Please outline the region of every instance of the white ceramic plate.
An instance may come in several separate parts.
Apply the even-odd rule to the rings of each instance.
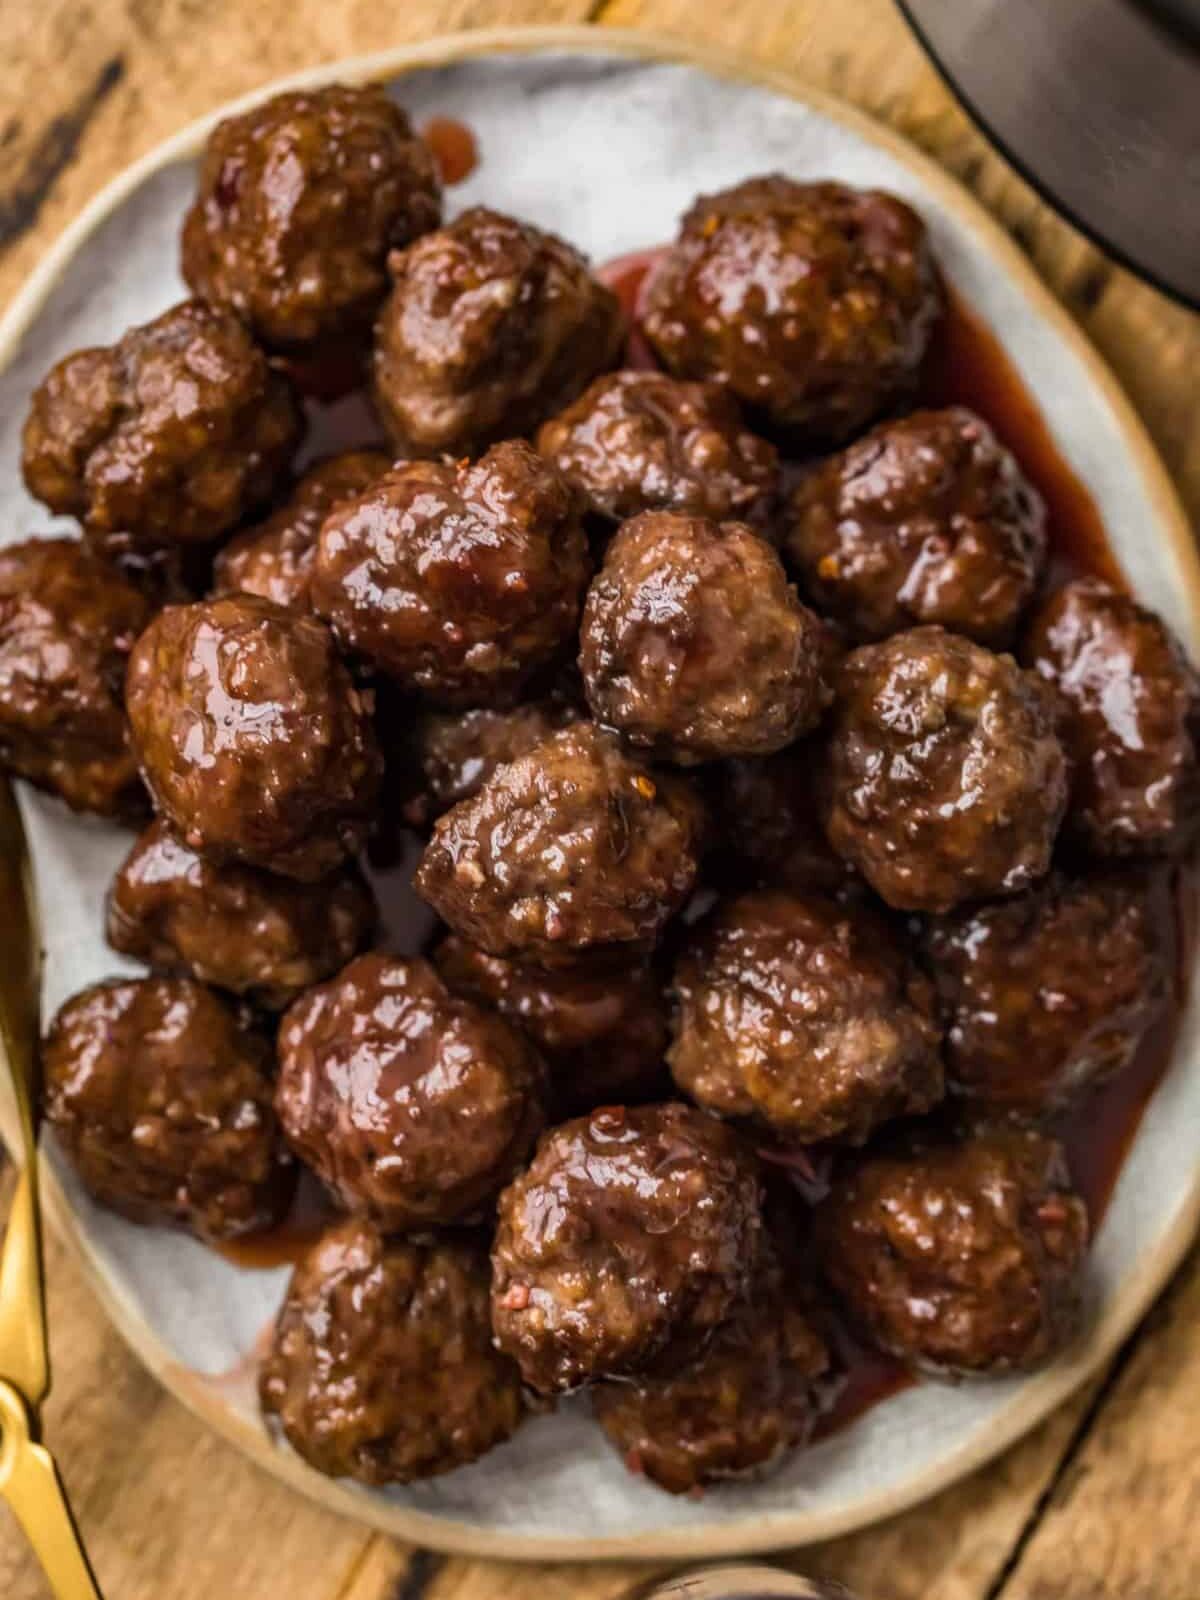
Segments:
[[[323,1502],[409,1539],[442,1548],[520,1557],[696,1556],[752,1551],[824,1538],[892,1513],[976,1467],[1037,1422],[1116,1348],[1162,1286],[1195,1232],[1200,1203],[1196,1153],[1200,1113],[1199,1014],[1185,1017],[1175,1064],[1151,1104],[1098,1238],[1090,1268],[1088,1332],[1056,1366],[1029,1379],[910,1389],[789,1463],[766,1483],[724,1487],[698,1502],[671,1498],[630,1478],[579,1406],[533,1422],[480,1464],[424,1485],[377,1494],[320,1478],[264,1434],[252,1396],[253,1345],[283,1295],[284,1271],[242,1272],[179,1234],[134,1228],[92,1206],[51,1150],[47,1170],[50,1210],[80,1251],[102,1300],[139,1354],[176,1394],[265,1465]],[[735,68],[639,36],[557,29],[469,35],[308,73],[293,83],[382,78],[420,123],[435,114],[463,120],[477,133],[483,159],[475,174],[449,194],[451,209],[482,201],[560,232],[601,260],[667,239],[692,196],[766,170],[885,186],[910,199],[926,218],[947,277],[999,335],[1043,411],[1063,453],[1101,507],[1115,552],[1137,593],[1166,616],[1195,652],[1200,640],[1200,573],[1184,514],[1140,426],[1112,379],[1005,235],[965,192],[893,134],[784,78]],[[52,362],[79,345],[108,341],[178,299],[177,234],[209,119],[168,143],[102,193],[45,260],[0,326],[0,540],[51,526],[19,483],[19,431],[31,390]],[[86,983],[122,968],[101,940],[101,896],[128,841],[116,831],[26,792],[20,797],[33,854],[46,948],[45,1011]]]

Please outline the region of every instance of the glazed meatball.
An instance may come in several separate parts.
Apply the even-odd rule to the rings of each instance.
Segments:
[[[196,197],[185,218],[182,236],[182,274],[191,289],[209,303],[235,312],[266,345],[289,349],[366,332],[387,289],[387,253],[437,226],[441,219],[440,189],[431,153],[413,131],[407,116],[379,86],[331,86],[276,95],[242,114],[221,121],[207,138]]]
[[[212,1241],[265,1228],[280,1217],[290,1197],[292,1172],[272,1107],[271,1054],[268,1040],[211,990],[188,978],[150,977],[95,984],[73,997],[59,1010],[44,1041],[41,1058],[45,1115],[82,1183],[98,1202],[140,1223],[172,1223]]]
[[[900,909],[942,911],[967,900],[1018,892],[1045,874],[1067,800],[1067,763],[1057,732],[1058,705],[1052,692],[1011,660],[939,628],[925,626],[853,652],[843,666],[829,752],[827,834],[834,850],[858,869],[887,904]]]
[[[592,1393],[593,1414],[629,1469],[674,1494],[689,1494],[727,1478],[766,1475],[791,1450],[807,1443],[823,1406],[830,1370],[829,1352],[795,1291],[787,1291],[777,1270],[767,1273],[752,1299],[720,1326],[708,1348],[675,1371],[661,1376],[645,1375],[598,1386]]]
[[[475,1214],[525,1160],[542,1125],[543,1067],[525,1038],[492,1012],[451,994],[428,963],[374,953],[358,957],[333,979],[302,996],[285,1014],[279,1034],[278,1114],[291,1144],[347,1210],[367,1215],[388,1231],[461,1221]]]
[[[302,614],[311,610],[309,589],[318,535],[325,517],[338,505],[361,494],[388,470],[391,459],[381,451],[354,451],[332,456],[313,466],[298,482],[288,502],[266,521],[239,534],[218,555],[214,570],[214,589],[217,594],[253,593]]]
[[[1200,818],[1200,765],[1196,756],[1200,730],[1200,681],[1178,642],[1158,617],[1096,579],[1083,579],[1064,586],[1043,608],[1026,639],[1024,659],[1031,668],[1055,686],[1065,700],[1064,736],[1073,764],[1073,787],[1068,819],[1071,832],[1091,852],[1106,857],[1179,850],[1193,840]]]
[[[684,905],[696,883],[706,824],[702,805],[680,778],[650,772],[623,752],[614,736],[581,722],[554,735],[494,773],[477,794],[453,807],[438,822],[415,875],[417,889],[454,931],[490,954],[552,967],[570,964],[584,954],[630,956],[651,950],[669,919]]]
[[[258,1379],[263,1413],[277,1418],[291,1446],[318,1471],[375,1485],[408,1482],[441,1474],[471,1462],[511,1436],[522,1418],[522,1396],[516,1366],[493,1348],[489,1318],[487,1255],[468,1239],[426,1242],[385,1239],[370,1222],[355,1218],[329,1228],[296,1266]]]
[[[581,719],[581,712],[567,701],[545,698],[508,708],[480,708],[464,711],[427,711],[413,719],[404,742],[411,788],[404,805],[405,819],[413,826],[424,827],[460,801],[472,798],[500,767],[522,756],[557,731]]]
[[[375,899],[357,867],[346,865],[316,884],[304,884],[235,863],[217,867],[174,837],[162,820],[154,821],[138,839],[113,880],[107,903],[107,937],[112,947],[159,970],[188,973],[273,1011],[284,1008],[305,989],[336,972],[370,940],[376,921]]]
[[[551,1070],[551,1094],[554,1106],[568,1116],[605,1104],[626,1104],[660,1097],[666,1087],[665,1056],[668,1039],[667,1012],[660,979],[649,963],[635,962],[627,966],[581,965],[549,972],[492,956],[451,934],[435,950],[433,960],[450,988],[493,1008],[521,1029],[537,1046]]]
[[[577,396],[594,376],[615,361],[624,332],[617,296],[591,276],[585,258],[560,239],[514,219],[477,207],[388,259],[394,286],[375,327],[374,388],[381,419],[402,448],[424,454],[470,454],[501,438],[527,434]]]
[[[676,970],[674,1036],[668,1059],[677,1085],[698,1103],[722,1115],[749,1118],[785,1143],[808,1144],[832,1138],[860,1144],[884,1119],[928,1110],[942,1095],[943,1078],[930,984],[911,964],[883,921],[865,909],[841,905],[817,897],[762,889],[723,903],[692,935]]]
[[[338,657],[329,631],[315,618],[297,616],[262,598],[242,595],[164,609],[140,638],[128,663],[126,700],[142,772],[157,808],[184,842],[216,863],[238,861],[310,882],[336,867],[363,839],[379,787],[380,761],[366,705]]]
[[[749,1297],[762,1249],[760,1181],[753,1158],[730,1129],[690,1107],[671,1103],[632,1109],[609,1107],[557,1127],[543,1137],[531,1166],[503,1193],[493,1253],[492,1316],[497,1345],[518,1360],[526,1384],[543,1394],[567,1390],[593,1379],[638,1373],[705,1347],[718,1327]]]
[[[523,442],[497,444],[476,464],[422,462],[398,466],[359,498],[335,510],[322,525],[311,583],[313,607],[329,621],[343,647],[366,659],[401,684],[449,705],[476,705],[510,698],[534,671],[553,659],[574,635],[590,564],[575,494],[556,471]]]
[[[23,471],[30,492],[56,512],[79,516],[95,534],[124,534],[143,542],[184,543],[215,539],[271,499],[286,473],[302,429],[300,414],[288,382],[272,369],[235,316],[189,300],[127,333],[116,345],[82,350],[59,362],[35,392],[23,435]]]
[[[788,500],[784,520],[784,548],[813,604],[839,620],[857,640],[872,641],[920,624],[939,624],[997,649],[1009,644],[1040,579],[1046,556],[1045,507],[1013,458],[981,419],[962,407],[922,412],[883,424],[842,452],[802,475]]]
[[[115,569],[92,554],[75,539],[34,539],[0,548],[0,770],[19,776],[63,798],[74,809],[120,816],[135,814],[145,801],[129,739],[122,694],[126,662],[132,646],[153,612],[149,599]]]
[[[708,791],[714,816],[714,834],[724,858],[723,868],[726,879],[745,887],[747,878],[756,883],[799,890],[837,893],[853,879],[845,863],[832,852],[824,834],[817,780],[823,758],[822,748],[815,740],[803,740],[765,758],[735,758],[721,763],[709,774]]]
[[[923,223],[909,207],[893,196],[834,183],[799,183],[777,175],[757,178],[697,201],[684,218],[678,241],[664,256],[646,284],[644,331],[666,368],[679,376],[715,380],[777,429],[796,438],[838,442],[911,394],[942,305],[942,292]]]
[[[819,621],[799,602],[771,545],[746,526],[652,511],[625,523],[608,546],[603,565],[588,592],[582,620],[580,662],[588,702],[595,719],[618,730],[628,741],[685,766],[733,755],[767,754],[784,746],[816,724],[830,697],[823,680]]]
[[[907,1363],[936,1372],[981,1373],[1034,1367],[1057,1351],[1075,1329],[1088,1229],[1085,1205],[1071,1189],[1061,1146],[1035,1132],[989,1132],[961,1142],[916,1142],[907,1148],[866,1154],[839,1176],[817,1219],[824,1270],[850,1313],[882,1348]]]
[[[950,1088],[981,1110],[1033,1116],[1059,1108],[1128,1067],[1146,1032],[1162,1013],[1170,992],[1167,953],[1145,882],[1112,874],[1071,879],[1056,875],[1024,895],[934,921],[927,930],[926,946],[946,1024],[946,1055]]]
[[[597,379],[576,402],[539,430],[538,447],[582,494],[591,513],[606,520],[621,521],[647,511],[667,511],[719,521],[739,520],[764,529],[773,509],[778,471],[776,448],[744,428],[735,401],[715,384],[681,382],[655,370],[620,371]]]

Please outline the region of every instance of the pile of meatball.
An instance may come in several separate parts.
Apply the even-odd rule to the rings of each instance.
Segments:
[[[645,283],[636,321],[654,366],[622,367],[629,330],[619,302],[572,246],[521,220],[476,207],[445,223],[433,161],[401,110],[377,88],[335,87],[278,96],[214,129],[183,230],[182,271],[193,298],[53,368],[34,394],[24,434],[24,476],[33,496],[79,523],[78,537],[36,537],[0,549],[0,765],[76,808],[140,827],[107,897],[108,940],[150,974],[94,984],[63,1005],[43,1040],[44,1107],[60,1149],[100,1204],[216,1243],[279,1223],[305,1166],[328,1192],[333,1221],[296,1267],[261,1372],[262,1410],[317,1470],[382,1485],[448,1472],[508,1439],[527,1414],[579,1389],[630,1470],[677,1494],[771,1466],[807,1441],[838,1389],[844,1326],[909,1368],[958,1377],[1029,1368],[1053,1356],[1075,1329],[1090,1223],[1048,1122],[1087,1115],[1088,1093],[1126,1068],[1168,1002],[1171,963],[1153,896],[1200,816],[1198,679],[1164,624],[1119,591],[1086,577],[1050,591],[1044,504],[987,423],[964,409],[913,410],[945,295],[922,221],[891,195],[769,175],[697,200]],[[293,469],[304,425],[298,382],[353,352],[390,443]],[[425,837],[414,883],[440,925],[423,957],[381,949],[364,847],[399,826]]]

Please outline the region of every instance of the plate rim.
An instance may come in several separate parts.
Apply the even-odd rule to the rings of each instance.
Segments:
[[[1052,1367],[1026,1378],[986,1435],[963,1444],[905,1482],[860,1497],[840,1509],[803,1509],[758,1520],[752,1512],[734,1524],[703,1524],[597,1538],[507,1533],[386,1501],[340,1480],[326,1479],[272,1441],[264,1428],[221,1404],[208,1380],[179,1365],[129,1296],[110,1279],[43,1152],[40,1163],[45,1208],[54,1228],[71,1249],[113,1326],[148,1371],[201,1421],[274,1476],[325,1508],[395,1537],[445,1553],[506,1560],[561,1561],[707,1559],[795,1548],[847,1534],[887,1519],[938,1493],[996,1458],[1063,1404],[1121,1347],[1173,1275],[1200,1229],[1200,1168],[1174,1221],[1126,1279],[1119,1295]],[[1014,278],[1040,318],[1074,349],[1114,415],[1183,575],[1189,613],[1200,619],[1200,562],[1186,509],[1142,421],[1109,367],[1004,228],[958,180],[895,129],[793,73],[663,33],[580,24],[501,26],[439,35],[428,40],[319,64],[272,81],[203,115],[146,153],[107,183],[49,247],[0,318],[0,371],[7,366],[65,269],[92,234],[129,195],[160,169],[195,153],[215,123],[284,90],[391,77],[493,55],[548,53],[618,55],[695,67],[712,75],[773,91],[813,108],[906,165],[981,238],[1000,269]],[[11,1151],[18,1143],[8,1103],[0,1101],[0,1134]],[[40,926],[35,892],[32,925]]]

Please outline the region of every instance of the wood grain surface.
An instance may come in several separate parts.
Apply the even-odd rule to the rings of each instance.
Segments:
[[[953,170],[1005,223],[1110,362],[1142,413],[1194,516],[1200,513],[1199,321],[1130,277],[1059,220],[989,148],[948,95],[888,0],[744,0],[721,6],[686,0],[407,0],[389,7],[361,0],[4,0],[5,49],[0,61],[0,303],[8,299],[50,241],[108,177],[194,116],[283,72],[467,26],[578,20],[669,32],[786,67],[890,122]],[[408,1550],[311,1506],[217,1441],[142,1371],[106,1323],[64,1248],[51,1241],[48,1260],[55,1387],[45,1420],[110,1600],[629,1600],[654,1569],[503,1566]],[[1106,1375],[999,1462],[935,1500],[877,1529],[800,1553],[786,1565],[840,1578],[867,1600],[1198,1600],[1200,1582],[1200,1257],[1197,1253]],[[0,1597],[33,1600],[44,1590],[11,1521],[0,1510]]]

